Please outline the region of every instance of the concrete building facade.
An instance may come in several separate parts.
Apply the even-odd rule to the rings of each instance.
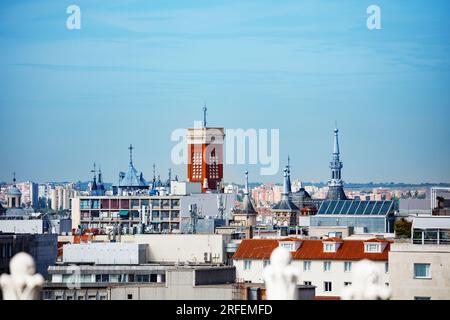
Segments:
[[[450,245],[426,245],[407,243],[396,243],[391,246],[391,250],[389,254],[390,272],[390,283],[393,300],[450,300]]]

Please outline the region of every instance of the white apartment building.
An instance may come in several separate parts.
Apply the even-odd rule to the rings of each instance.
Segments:
[[[50,189],[50,191],[51,209],[55,211],[67,210],[71,209],[71,198],[75,197],[77,194],[76,190],[73,189],[71,185],[66,185],[68,186],[58,186],[55,188]]]
[[[391,281],[392,299],[397,300],[450,300],[450,217],[440,216],[433,217],[418,217],[414,219],[412,230],[412,239],[406,243],[396,243],[392,245],[389,255],[389,259],[391,266]]]
[[[317,240],[294,238],[286,238],[284,239],[252,239],[242,241],[233,258],[233,262],[236,269],[236,276],[239,281],[250,283],[264,283],[263,276],[263,269],[270,264],[270,257],[273,250],[280,246],[289,249],[293,258],[292,264],[297,268],[299,276],[298,285],[311,285],[316,286],[316,297],[331,298],[339,298],[344,288],[352,283],[353,267],[356,262],[366,259],[375,262],[383,273],[383,282],[389,285],[389,274],[388,253],[390,249],[391,242],[383,239],[359,240],[343,240],[339,238],[332,238],[324,240]]]

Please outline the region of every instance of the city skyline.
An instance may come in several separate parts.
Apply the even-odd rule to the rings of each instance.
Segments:
[[[382,30],[366,29],[366,4],[310,1],[289,1],[275,5],[265,1],[231,1],[183,3],[179,1],[128,1],[124,4],[77,1],[82,11],[82,29],[69,31],[65,28],[67,3],[25,1],[19,4],[5,0],[0,9],[0,108],[2,144],[0,181],[11,182],[14,170],[19,180],[48,181],[85,181],[91,178],[92,163],[100,164],[105,181],[114,183],[127,166],[129,145],[133,143],[135,166],[151,181],[153,162],[164,180],[170,167],[183,181],[186,177],[185,165],[172,166],[170,156],[174,143],[169,139],[173,130],[192,127],[195,121],[201,121],[203,103],[208,105],[208,125],[234,129],[280,129],[280,163],[278,175],[259,176],[259,166],[249,165],[225,166],[224,180],[243,184],[243,172],[248,168],[250,181],[281,183],[283,169],[290,154],[293,177],[314,182],[329,181],[335,120],[340,130],[341,159],[344,165],[341,178],[347,182],[450,182],[447,159],[450,155],[448,118],[450,97],[447,90],[450,68],[447,55],[449,44],[446,32],[450,23],[445,15],[450,5],[443,1],[436,1],[432,7],[416,0],[403,5],[386,1],[376,1],[382,11]]]

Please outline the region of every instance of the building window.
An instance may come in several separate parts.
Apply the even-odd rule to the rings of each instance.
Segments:
[[[380,251],[380,245],[378,244],[366,244],[365,247],[365,252],[372,253],[379,253]]]
[[[270,265],[270,260],[264,260],[263,265],[264,268]]]
[[[244,263],[244,270],[249,270],[251,269],[252,261],[250,260],[245,260]]]
[[[347,287],[352,285],[352,282],[344,282],[344,286]]]
[[[128,300],[132,300],[133,299],[133,295],[132,294],[128,294],[127,297]]]
[[[304,261],[303,264],[303,270],[306,271],[311,271],[311,261]]]
[[[430,264],[414,264],[414,278],[425,279],[430,279],[431,277],[431,271]]]
[[[281,246],[282,247],[290,251],[293,251],[294,247],[293,243],[282,243]]]
[[[325,243],[324,246],[324,252],[333,252],[337,251],[335,249],[335,244],[333,243]]]
[[[431,297],[427,297],[418,296],[414,297],[414,300],[427,300],[427,301],[431,300]]]
[[[386,262],[385,265],[385,273],[389,273],[389,263]]]
[[[312,284],[312,282],[308,281],[304,281],[304,285],[307,286],[311,286]]]
[[[109,274],[97,274],[96,277],[96,281],[97,283],[101,282],[106,283],[104,282],[109,282]]]
[[[332,290],[332,282],[324,282],[324,291],[327,292],[331,292]]]
[[[331,270],[331,261],[324,261],[323,268],[324,272],[330,272]]]
[[[344,262],[344,272],[351,272],[352,270],[352,262]]]

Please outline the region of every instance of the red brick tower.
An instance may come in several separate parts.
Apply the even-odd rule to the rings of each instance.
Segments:
[[[211,127],[207,127],[206,122],[206,107],[203,107],[204,117],[203,126],[194,127],[187,130],[188,156],[188,181],[202,183],[202,192],[212,191],[213,192],[219,190],[223,193],[223,147],[225,134],[224,133],[224,128]]]

